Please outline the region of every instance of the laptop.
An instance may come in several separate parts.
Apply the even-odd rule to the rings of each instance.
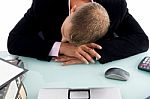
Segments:
[[[109,88],[89,88],[87,89],[83,88],[79,89],[63,88],[44,88],[40,89],[38,96],[38,99],[122,99],[122,96],[119,88],[113,87]]]

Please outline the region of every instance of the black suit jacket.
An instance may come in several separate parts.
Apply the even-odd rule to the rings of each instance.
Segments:
[[[68,4],[68,0],[33,0],[33,2],[31,6],[20,21],[15,26],[10,33],[8,39],[8,50],[11,54],[15,54],[23,56],[33,57],[41,60],[45,60],[50,61],[52,57],[48,56],[48,55],[55,41],[61,41],[61,36],[60,29],[62,24],[65,19],[69,14]],[[96,43],[102,46],[103,50],[96,50],[102,57],[99,61],[101,62],[99,63],[104,63],[119,59],[125,58],[148,50],[149,44],[148,38],[138,23],[128,12],[127,5],[125,0],[95,0],[95,2],[102,4],[106,9],[108,12],[111,21],[109,30],[105,37],[97,41]]]

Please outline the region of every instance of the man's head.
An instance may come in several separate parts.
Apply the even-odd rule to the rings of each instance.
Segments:
[[[83,44],[87,43],[94,42],[99,39],[103,37],[106,33],[109,27],[110,22],[108,14],[104,7],[103,8],[100,4],[93,2],[95,3],[85,3],[82,5],[81,6],[72,8],[71,13],[66,19],[63,24],[61,29],[62,35],[62,42],[64,42],[68,41],[69,43],[73,43],[78,45],[79,44]]]

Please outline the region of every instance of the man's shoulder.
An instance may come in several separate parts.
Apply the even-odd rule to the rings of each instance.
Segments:
[[[123,15],[125,14],[123,13],[126,13],[127,8],[127,4],[125,0],[95,0],[95,2],[100,3],[107,11],[111,19],[112,17],[113,19],[117,17],[119,17]]]
[[[110,8],[115,8],[120,7],[118,8],[122,7],[126,7],[127,3],[126,4],[126,0],[95,0],[95,2],[99,3],[107,9]]]
[[[65,8],[68,8],[68,1],[66,0],[33,0],[32,5],[32,7],[34,10],[35,11],[38,13],[40,12],[45,13],[53,13],[52,11],[56,11],[54,13],[57,12],[59,10],[61,10]]]
[[[68,1],[67,0],[63,1],[65,0],[33,0],[33,4],[37,4],[45,6],[43,5],[47,6],[45,5],[53,5],[53,7],[56,7],[62,4],[64,4]]]
[[[109,17],[111,21],[110,28],[107,34],[112,33],[113,33],[116,28],[117,28],[118,24],[120,24],[121,21],[119,21],[123,19],[121,18],[124,18],[125,13],[126,15],[127,9],[127,5],[125,0],[95,0],[95,2],[99,3],[107,10]]]

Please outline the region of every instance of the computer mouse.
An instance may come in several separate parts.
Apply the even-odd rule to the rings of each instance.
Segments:
[[[110,67],[107,71],[106,69],[105,76],[106,78],[115,79],[116,80],[127,81],[128,80],[130,76],[129,72],[127,72],[127,71],[120,68],[116,68],[115,67],[111,68]]]

